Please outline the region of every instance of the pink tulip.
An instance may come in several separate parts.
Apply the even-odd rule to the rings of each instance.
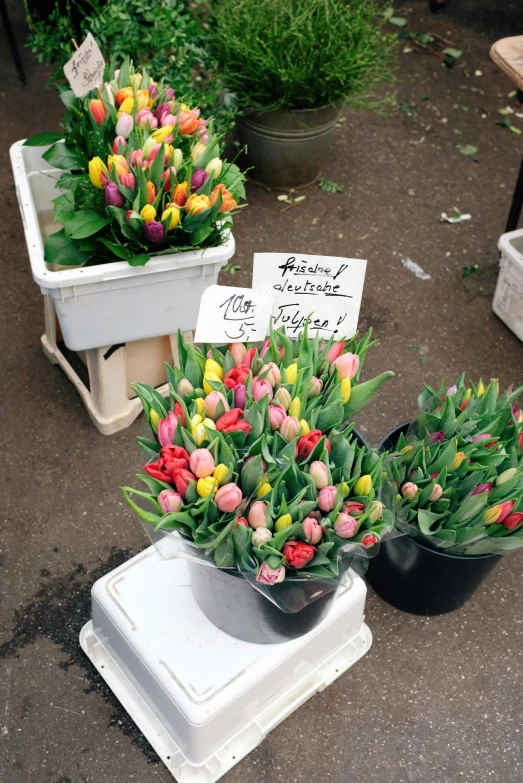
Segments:
[[[280,427],[283,421],[286,417],[286,413],[284,409],[280,406],[270,405],[268,411],[269,423],[272,430],[279,430]]]
[[[340,380],[343,380],[347,378],[353,379],[357,372],[359,367],[359,356],[350,352],[341,355],[333,362],[333,366],[337,369]]]
[[[488,492],[489,494],[492,489],[493,485],[493,483],[491,482],[486,482],[475,487],[471,492],[471,496],[473,496],[481,494],[484,492]]]
[[[165,419],[160,419],[157,428],[157,434],[159,442],[162,447],[172,445],[174,444],[174,438],[178,422],[178,418],[173,411],[170,411]]]
[[[266,516],[267,504],[262,501],[255,501],[250,508],[248,515],[248,521],[251,528],[255,529],[265,527],[267,527],[267,520]]]
[[[216,391],[212,391],[205,397],[204,404],[204,408],[206,416],[214,420],[218,406],[222,403],[224,410],[221,410],[220,415],[230,410],[226,397],[220,392]]]
[[[122,207],[125,201],[123,196],[119,191],[118,186],[110,179],[105,186],[104,195],[106,204],[112,206],[118,207]]]
[[[276,385],[281,383],[281,373],[277,365],[273,362],[269,362],[268,364],[263,365],[260,371],[259,375],[265,379],[271,386],[273,389]]]
[[[340,537],[346,539],[351,538],[355,535],[357,524],[357,520],[345,512],[341,512],[337,517],[334,523],[334,532]]]
[[[207,449],[201,448],[195,450],[190,456],[190,468],[193,474],[198,478],[205,478],[212,475],[215,469],[215,462],[211,453]]]
[[[325,512],[329,512],[334,508],[336,497],[337,491],[336,487],[332,486],[327,486],[320,489],[318,499],[318,505],[321,510]]]
[[[441,498],[443,491],[442,486],[436,483],[434,487],[433,491],[429,499],[430,502],[436,501]]]
[[[143,164],[143,155],[142,150],[135,150],[131,153],[130,162],[131,166],[141,168]]]
[[[310,475],[313,479],[316,487],[319,490],[328,486],[329,477],[327,469],[324,463],[320,461],[313,461],[310,466]]]
[[[237,342],[229,344],[228,349],[232,355],[236,366],[242,364],[244,358],[247,351],[247,347],[242,343]]]
[[[116,136],[114,141],[112,147],[114,155],[121,154],[121,150],[125,149],[127,142],[123,136]]]
[[[273,393],[272,388],[269,382],[265,380],[261,380],[255,379],[252,385],[252,396],[255,401],[261,400],[264,396],[268,396],[270,401],[273,397]]]
[[[145,129],[148,124],[150,128],[153,129],[157,128],[158,124],[158,120],[148,108],[143,108],[138,111],[136,117],[136,122],[139,128]]]
[[[246,404],[246,388],[244,384],[238,384],[233,388],[234,398],[234,403],[236,408],[244,409]]]
[[[259,583],[271,585],[283,582],[285,578],[285,567],[281,566],[277,568],[272,568],[266,561],[262,563],[255,580],[259,582]]]
[[[412,482],[406,482],[403,486],[401,491],[404,498],[408,500],[412,500],[417,496],[418,488],[416,484]]]
[[[349,501],[344,504],[343,508],[343,512],[344,512],[350,515],[354,515],[354,514],[358,515],[362,514],[364,510],[364,506],[362,503],[354,501]]]
[[[314,545],[319,544],[322,538],[323,532],[322,527],[316,519],[309,516],[303,520],[302,526],[308,542]]]
[[[160,125],[163,127],[170,126],[174,127],[176,125],[177,117],[169,113],[164,113],[161,117],[160,121]]]
[[[488,434],[479,434],[472,437],[472,442],[478,442],[491,439],[492,437],[491,435],[487,433]]]
[[[345,347],[345,342],[341,341],[342,342],[334,343],[331,347],[327,352],[325,359],[325,363],[330,363],[330,364],[334,363],[337,358],[341,355]]]
[[[121,185],[132,190],[136,190],[136,179],[133,173],[125,173],[120,176],[120,181]]]
[[[134,122],[132,116],[128,114],[122,114],[118,119],[115,127],[115,131],[117,135],[127,139],[131,133],[134,126]]]
[[[323,388],[323,382],[317,377],[313,376],[311,379],[312,386],[307,395],[308,399],[319,396]]]
[[[159,493],[157,500],[163,513],[164,514],[171,513],[175,513],[179,511],[182,505],[182,498],[175,490],[165,489]]]
[[[370,510],[369,517],[372,522],[375,522],[382,518],[383,512],[384,507],[382,502],[378,500],[373,500],[370,505]]]
[[[443,431],[438,431],[436,432],[430,433],[428,436],[428,440],[430,444],[443,443],[445,440],[445,435]]]
[[[280,434],[284,439],[285,441],[289,442],[295,438],[300,434],[300,424],[297,418],[291,416],[287,416],[283,420],[279,430]]]
[[[182,378],[178,385],[177,392],[182,398],[192,393],[194,389],[193,385],[186,379]]]
[[[239,506],[242,500],[242,493],[239,487],[233,483],[228,483],[221,487],[217,492],[214,498],[214,500],[219,510],[226,513],[231,513]]]

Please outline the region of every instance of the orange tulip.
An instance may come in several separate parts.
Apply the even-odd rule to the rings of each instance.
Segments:
[[[219,212],[227,212],[231,211],[237,207],[237,204],[232,195],[226,188],[223,184],[217,184],[213,190],[210,196],[210,204],[214,205],[218,197],[220,191],[222,195],[222,202]]]
[[[110,173],[114,164],[116,166],[116,170],[119,176],[129,172],[127,161],[124,155],[109,155],[108,158],[108,168]]]
[[[118,90],[115,96],[115,100],[118,106],[122,104],[126,98],[134,98],[134,92],[132,87],[126,87]]]
[[[98,99],[92,99],[89,104],[89,108],[92,115],[97,125],[101,125],[105,121],[107,113],[105,106],[102,100]]]
[[[151,204],[153,203],[156,197],[156,189],[154,183],[150,181],[147,182],[148,198],[148,203]]]
[[[172,199],[173,203],[179,206],[184,206],[187,200],[188,183],[186,181],[176,185],[173,194]]]
[[[186,111],[181,111],[179,115],[178,125],[179,131],[181,135],[189,135],[193,133],[198,129],[199,125],[199,121],[198,116],[195,115],[194,110],[190,110]]]
[[[185,205],[186,212],[192,212],[193,214],[197,214],[202,211],[210,207],[211,205],[210,199],[205,195],[200,195],[192,194],[187,201]]]

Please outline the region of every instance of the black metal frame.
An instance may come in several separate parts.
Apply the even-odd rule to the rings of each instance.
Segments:
[[[7,10],[5,0],[0,0],[0,17],[3,23],[5,30],[12,57],[18,76],[18,77],[22,84],[25,84],[26,80],[26,76],[18,46],[14,34]]]

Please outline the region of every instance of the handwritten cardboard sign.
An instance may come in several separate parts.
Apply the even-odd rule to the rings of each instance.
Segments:
[[[256,290],[245,288],[211,285],[204,293],[201,300],[194,342],[203,343],[253,342],[265,340],[275,297],[275,291],[269,288],[263,288]]]
[[[276,294],[272,315],[275,328],[284,325],[291,338],[297,336],[303,329],[307,316],[311,315],[309,330],[313,337],[318,330],[327,340],[332,334],[338,339],[356,334],[367,260],[313,255],[274,253],[254,253],[253,289],[272,287]]]
[[[90,32],[84,41],[64,67],[64,71],[65,75],[68,80],[73,91],[77,97],[82,97],[92,90],[102,86],[105,66],[105,62],[99,47]]]

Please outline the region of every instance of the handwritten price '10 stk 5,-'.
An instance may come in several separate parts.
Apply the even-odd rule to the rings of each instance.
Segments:
[[[195,337],[195,342],[202,343],[252,342],[264,340],[272,309],[275,296],[275,292],[271,289],[255,290],[243,288],[214,285],[206,289],[201,300]]]
[[[303,330],[307,318],[310,314],[310,330],[313,335],[317,330],[327,339],[331,334],[338,338],[352,336],[356,332],[367,261],[359,259],[351,259],[310,255],[265,254],[260,252],[254,256],[253,288],[270,285],[276,293],[273,315],[275,327],[284,325],[291,334],[296,335]]]

